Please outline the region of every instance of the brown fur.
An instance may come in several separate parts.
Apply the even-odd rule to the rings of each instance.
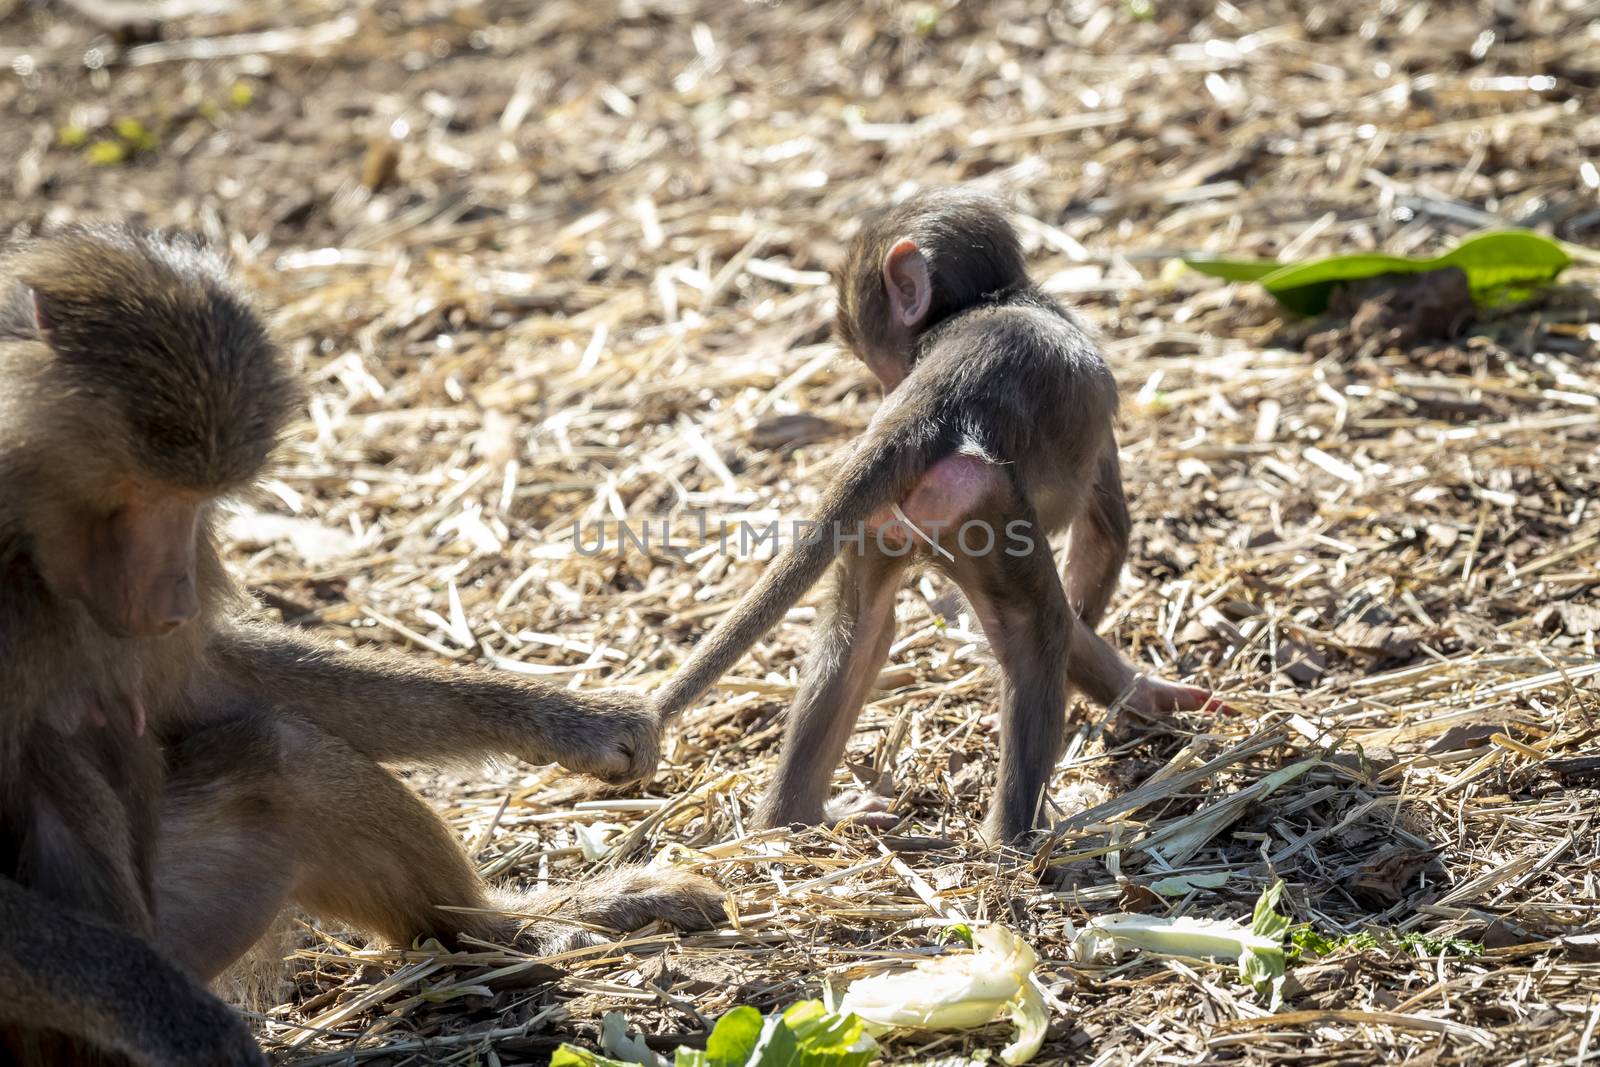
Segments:
[[[0,260],[0,702],[0,1061],[5,1067],[123,1057],[123,1063],[208,1066],[262,1063],[242,1023],[200,986],[241,956],[290,902],[392,940],[520,937],[531,948],[570,941],[573,928],[552,922],[519,936],[521,920],[498,909],[447,827],[379,761],[476,758],[507,753],[626,781],[650,772],[657,758],[659,723],[643,702],[418,665],[400,657],[342,651],[326,642],[252,620],[220,562],[208,523],[212,503],[255,479],[295,401],[296,389],[266,332],[215,256],[192,244],[117,227],[72,230]],[[545,908],[578,921],[636,925],[657,917],[701,926],[720,910],[716,887],[691,875],[598,881]]]
[[[790,715],[779,771],[757,812],[763,825],[822,819],[830,775],[843,755],[853,723],[892,642],[894,592],[914,556],[949,572],[971,601],[1000,660],[1002,731],[999,782],[985,831],[994,838],[1013,839],[1033,826],[1044,785],[1062,746],[1069,681],[1105,705],[1121,697],[1152,710],[1194,703],[1198,691],[1135,678],[1132,668],[1092,631],[1109,601],[1126,552],[1129,524],[1112,431],[1118,396],[1109,369],[1078,321],[1028,280],[1017,235],[995,201],[970,193],[950,191],[920,195],[868,219],[852,243],[838,283],[838,335],[883,381],[888,396],[823,498],[818,521],[823,531],[881,525],[887,507],[951,485],[974,496],[960,504],[960,521],[982,521],[998,534],[1018,523],[1032,535],[1028,552],[963,552],[947,533],[940,541],[954,557],[886,551],[871,537],[841,560]],[[827,536],[788,549],[712,632],[657,698],[657,710],[670,717],[699,697],[822,576],[839,549]],[[1071,566],[1065,589],[1055,565],[1048,537],[1069,529]]]

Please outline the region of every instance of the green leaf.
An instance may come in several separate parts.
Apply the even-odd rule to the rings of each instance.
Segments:
[[[794,1005],[784,1013],[783,1022],[796,1036],[802,1049],[812,1055],[826,1055],[833,1058],[828,1061],[842,1067],[870,1062],[877,1050],[876,1043],[867,1032],[864,1023],[854,1015],[829,1012],[820,1001],[812,1000]]]
[[[1268,998],[1270,1008],[1275,1011],[1281,1002],[1281,988],[1285,976],[1286,960],[1284,953],[1280,950],[1275,953],[1264,953],[1254,952],[1241,957],[1239,964],[1240,977],[1260,994]]]
[[[1302,954],[1308,954],[1319,957],[1329,955],[1347,943],[1347,934],[1336,937],[1330,937],[1319,932],[1313,927],[1307,924],[1292,928],[1288,938],[1291,948]]]
[[[877,1054],[877,1044],[865,1031],[863,1023],[855,1016],[829,1012],[819,1000],[799,1002],[787,1009],[772,1029],[769,1041],[751,1067],[865,1067]]]
[[[744,1067],[749,1064],[762,1036],[764,1023],[760,1012],[753,1007],[747,1005],[734,1008],[719,1019],[708,1038],[705,1051],[683,1048],[676,1050],[675,1067]]]
[[[1485,950],[1485,946],[1480,942],[1457,938],[1438,938],[1419,932],[1413,932],[1400,935],[1399,943],[1420,957],[1431,958],[1441,955],[1473,957],[1481,955]]]
[[[1264,889],[1255,906],[1252,919],[1251,931],[1259,936],[1270,938],[1282,942],[1286,936],[1292,923],[1288,916],[1277,913],[1276,909],[1284,891],[1284,884],[1280,878]]]
[[[713,1067],[740,1067],[748,1062],[760,1040],[763,1028],[763,1018],[756,1008],[746,1005],[734,1008],[719,1019],[707,1042],[706,1054]]]
[[[1260,994],[1268,997],[1271,1008],[1275,1011],[1281,1001],[1282,987],[1288,962],[1282,943],[1292,924],[1290,917],[1277,913],[1276,908],[1284,890],[1284,885],[1280,878],[1264,889],[1255,906],[1250,930],[1252,934],[1275,943],[1276,947],[1269,949],[1252,946],[1239,957],[1239,975]]]
[[[754,1007],[740,1006],[722,1017],[715,1026],[704,1051],[682,1048],[676,1052],[675,1067],[864,1067],[877,1055],[877,1046],[857,1016],[832,1013],[819,1001],[813,1000],[794,1004],[781,1015],[764,1019]]]
[[[634,1067],[634,1066],[570,1044],[564,1043],[557,1048],[550,1061],[550,1067]]]
[[[1233,281],[1257,281],[1285,308],[1302,315],[1314,315],[1326,310],[1333,289],[1340,284],[1391,274],[1415,274],[1454,266],[1464,271],[1475,303],[1490,308],[1508,299],[1520,298],[1534,288],[1552,281],[1573,261],[1559,243],[1529,230],[1504,230],[1480,234],[1462,241],[1457,247],[1438,257],[1405,257],[1376,253],[1359,253],[1288,264],[1267,260],[1184,259],[1187,265],[1201,273]]]
[[[1397,937],[1386,931],[1361,931],[1351,934],[1326,935],[1307,925],[1295,927],[1289,934],[1290,945],[1299,952],[1316,956],[1327,956],[1341,950],[1363,951],[1387,947],[1401,947],[1422,958],[1431,959],[1440,955],[1469,957],[1481,955],[1485,950],[1482,943],[1456,938],[1438,938],[1418,932],[1408,932]]]
[[[1185,265],[1200,273],[1230,281],[1241,282],[1255,281],[1282,268],[1284,264],[1274,260],[1243,260],[1213,259],[1197,257],[1183,259]]]
[[[866,1067],[878,1054],[878,1047],[858,1017],[829,1011],[819,1000],[797,1002],[780,1015],[765,1018],[751,1006],[738,1006],[720,1018],[709,1035],[705,1050],[681,1047],[675,1051],[674,1067]],[[551,1067],[637,1067],[569,1044],[562,1044],[551,1059]]]
[[[958,941],[970,948],[974,946],[973,932],[969,923],[957,922],[944,927],[944,940],[947,944],[950,941]]]

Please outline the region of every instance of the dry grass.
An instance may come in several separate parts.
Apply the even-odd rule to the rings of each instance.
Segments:
[[[1595,772],[1600,462],[1597,271],[1584,264],[1535,305],[1483,316],[1466,338],[1395,353],[1344,345],[1317,359],[1262,295],[1167,269],[1175,250],[1289,256],[1355,249],[1431,250],[1486,224],[1534,225],[1581,244],[1600,233],[1600,8],[1574,0],[1498,4],[1154,2],[1151,22],[1123,4],[492,0],[286,0],[174,21],[157,42],[117,44],[56,7],[0,0],[0,227],[27,232],[49,217],[131,216],[228,240],[315,389],[273,480],[233,526],[232,561],[283,616],[367,642],[588,685],[654,686],[750,582],[761,561],[697,545],[693,509],[730,520],[802,517],[878,393],[827,340],[828,269],[856,212],[912,185],[979,180],[1015,198],[1038,276],[1099,326],[1125,391],[1124,467],[1138,525],[1131,562],[1106,631],[1147,669],[1215,684],[1242,713],[1188,717],[1131,751],[1104,751],[1094,710],[1083,708],[1049,796],[1061,830],[1027,856],[998,858],[973,844],[994,763],[983,639],[936,577],[902,593],[900,640],[852,744],[851,759],[908,817],[898,832],[748,833],[742,821],[767,774],[811,616],[800,609],[683,725],[645,798],[596,799],[554,771],[500,766],[466,778],[418,777],[489,873],[526,882],[582,876],[575,824],[620,823],[630,859],[676,847],[728,888],[738,922],[707,936],[642,935],[568,960],[559,993],[517,987],[522,958],[500,949],[453,957],[361,951],[330,930],[305,938],[284,1003],[265,1013],[260,1033],[287,1063],[538,1062],[556,1037],[593,1035],[598,1011],[619,1008],[649,1034],[691,1035],[736,1002],[770,1008],[929,950],[942,916],[1004,920],[1033,941],[1060,1007],[1043,1063],[1550,1063],[1600,1061]],[[1271,1017],[1226,969],[1180,962],[1069,966],[1066,924],[1122,908],[1242,914],[1273,875],[1287,879],[1294,915],[1327,933],[1379,930],[1379,945],[1299,964],[1285,1012]],[[672,517],[678,548],[579,554],[574,522]],[[132,118],[160,143],[114,167],[92,166],[87,146]],[[1231,873],[1225,886],[1162,903],[1147,883],[1174,870]],[[898,1045],[896,1060],[996,1046],[991,1035]],[[1272,791],[1265,776],[1303,760],[1304,772]]]

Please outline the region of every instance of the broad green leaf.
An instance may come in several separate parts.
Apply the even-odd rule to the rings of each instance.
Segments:
[[[741,1067],[748,1063],[762,1036],[763,1018],[756,1008],[747,1005],[734,1008],[719,1019],[708,1039],[706,1053],[712,1067]]]
[[[635,1067],[622,1061],[612,1059],[591,1051],[569,1044],[564,1043],[557,1048],[550,1061],[550,1067]]]
[[[1284,890],[1284,884],[1280,878],[1264,889],[1255,906],[1252,919],[1251,932],[1259,936],[1269,938],[1282,942],[1287,934],[1291,924],[1290,917],[1275,912]]]
[[[1274,947],[1267,948],[1258,943],[1249,947],[1239,958],[1240,977],[1259,992],[1268,996],[1271,1008],[1275,1011],[1280,1002],[1287,961],[1283,943],[1291,925],[1291,918],[1277,912],[1276,907],[1284,891],[1284,884],[1280,878],[1264,889],[1254,909],[1250,932],[1263,942],[1270,942]]]
[[[1241,260],[1196,258],[1184,258],[1185,265],[1200,273],[1229,281],[1242,282],[1254,281],[1283,268],[1284,264],[1274,260]]]
[[[753,1007],[747,1005],[734,1008],[719,1019],[710,1033],[705,1051],[683,1048],[677,1050],[674,1067],[747,1067],[761,1039],[763,1030],[763,1019],[759,1011]]]
[[[1290,264],[1257,280],[1283,306],[1302,316],[1314,316],[1326,310],[1335,287],[1340,284],[1372,278],[1387,274],[1412,274],[1435,268],[1421,266],[1422,261],[1378,253],[1362,253],[1299,264]]]
[[[864,1067],[878,1054],[878,1047],[858,1017],[829,1012],[819,1000],[796,1003],[770,1024],[768,1040],[750,1067]]]
[[[1519,298],[1535,287],[1551,282],[1573,261],[1559,243],[1529,230],[1505,230],[1481,234],[1462,241],[1457,247],[1438,257],[1403,257],[1377,253],[1342,255],[1299,263],[1284,264],[1268,260],[1185,259],[1185,264],[1202,273],[1232,281],[1257,281],[1286,308],[1302,315],[1314,315],[1326,310],[1332,290],[1339,284],[1391,274],[1415,274],[1454,266],[1464,271],[1475,303],[1489,308],[1508,298]]]

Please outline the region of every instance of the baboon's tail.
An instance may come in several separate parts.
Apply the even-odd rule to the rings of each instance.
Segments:
[[[857,536],[870,514],[906,496],[943,451],[936,440],[904,440],[904,432],[870,431],[859,441],[850,460],[830,486],[810,537],[796,540],[763,573],[756,584],[718,624],[655,698],[655,709],[665,719],[675,716],[695,702],[823,576],[845,538]],[[894,420],[903,428],[905,420]]]

